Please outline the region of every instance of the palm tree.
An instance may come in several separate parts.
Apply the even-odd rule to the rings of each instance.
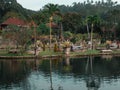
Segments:
[[[90,32],[88,24],[89,18],[87,17],[83,23],[85,24],[87,28],[88,38],[89,40],[90,38]]]
[[[89,34],[90,36],[91,45],[90,49],[93,49],[93,32],[95,25],[99,24],[100,22],[100,18],[96,15],[91,15],[93,16],[88,16],[87,19],[87,24],[88,34],[89,32],[89,27],[91,29],[91,33]]]
[[[57,15],[57,12],[58,14],[60,10],[59,9],[57,4],[52,4],[50,3],[44,6],[44,10],[51,16],[49,17],[54,17],[52,16]]]
[[[54,16],[58,14],[56,13],[60,13],[58,12],[60,11],[57,4],[52,4],[50,3],[44,6],[44,10],[49,14],[49,18],[50,28],[50,51],[51,49],[51,36],[52,26],[51,26]]]

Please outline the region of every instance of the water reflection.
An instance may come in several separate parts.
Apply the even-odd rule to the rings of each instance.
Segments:
[[[27,64],[23,62],[17,62],[16,60],[14,61],[13,59],[12,61],[8,62],[10,61],[6,62],[8,61],[2,61],[0,64],[0,77],[3,77],[1,78],[0,78],[0,82],[3,84],[7,83],[8,84],[13,83],[17,83],[23,79],[26,78],[26,77],[29,73],[29,68],[25,65],[23,66],[19,63]],[[22,74],[19,74],[20,73]],[[17,77],[18,76],[20,77]]]
[[[26,79],[29,75],[30,73],[30,69],[26,62],[22,61],[10,60],[11,61],[7,60],[8,61],[4,60],[2,61],[0,61],[0,86],[1,86],[7,89],[11,87],[13,83],[14,84],[17,84],[15,85],[20,84],[22,84],[19,82],[24,81],[24,83],[26,83]],[[28,88],[27,84],[24,84],[23,87],[27,89],[28,89],[27,86]],[[29,62],[28,64],[30,64]]]
[[[53,84],[52,71],[52,61],[55,62],[52,60],[51,59],[49,60],[50,64],[50,90],[57,90],[55,89],[54,88]],[[58,86],[57,89],[58,90],[63,90],[63,87],[62,86]],[[56,60],[55,59],[55,61],[56,61]]]
[[[50,60],[50,83],[51,85],[50,86],[51,90],[55,90],[53,89],[52,76],[52,62],[50,58],[49,62]]]
[[[95,57],[89,56],[88,57],[86,67],[85,71],[86,69],[86,76],[87,74],[86,79],[86,85],[88,89],[89,90],[98,90],[100,86],[100,77],[94,74],[93,68],[94,70],[93,63],[93,58]]]
[[[34,59],[34,70],[36,70],[37,71],[39,67],[39,63],[37,59]]]
[[[101,58],[104,59],[108,60],[112,60],[113,56],[111,55],[102,55]]]
[[[112,57],[111,60],[107,60],[107,58],[99,57],[86,57],[76,58],[72,58],[66,57],[68,58],[62,58],[51,60],[53,59],[37,60],[0,60],[0,90],[109,90],[113,90],[115,86],[114,86],[115,84],[117,88],[115,88],[115,90],[119,90],[120,86],[120,61],[120,57]]]

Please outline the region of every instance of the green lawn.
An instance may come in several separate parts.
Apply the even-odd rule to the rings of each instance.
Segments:
[[[101,52],[97,50],[88,50],[86,51],[75,52],[71,52],[72,57],[73,56],[78,55],[88,55],[99,54]]]
[[[39,53],[40,56],[51,55],[63,55],[63,52],[55,52],[52,50],[45,50],[47,51],[43,51]]]
[[[100,54],[100,51],[98,50],[86,50],[86,51],[72,52],[70,52],[70,56],[84,55],[96,55]],[[64,52],[55,52],[52,50],[47,49],[46,51],[41,51],[38,56],[45,56],[58,55],[64,56],[65,55]],[[24,53],[22,54],[18,53],[16,54],[12,53],[8,53],[8,51],[6,50],[0,50],[0,56],[35,56],[32,54]],[[120,50],[113,50],[112,54],[120,54]]]

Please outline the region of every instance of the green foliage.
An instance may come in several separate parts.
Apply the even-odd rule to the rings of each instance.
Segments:
[[[54,52],[57,52],[58,50],[58,46],[56,42],[54,45]]]
[[[39,11],[35,13],[32,15],[32,19],[36,22],[37,25],[39,25],[43,23],[47,23],[49,21],[49,17],[48,13],[47,13],[43,10],[41,11]]]
[[[65,33],[64,31],[64,37],[67,41],[68,38],[70,40],[73,36],[73,35],[70,31],[66,31]]]
[[[43,23],[39,25],[37,29],[38,36],[39,35],[49,35],[49,28],[45,25],[47,24],[43,24]]]
[[[87,40],[88,37],[87,34],[75,34],[72,39],[71,41],[74,43],[79,42],[82,40]]]
[[[0,4],[0,23],[1,23],[5,20],[10,17],[17,17],[25,20],[29,22],[29,21],[34,20],[37,25],[39,25],[38,32],[39,36],[41,34],[48,34],[48,29],[45,24],[49,22],[49,19],[51,15],[53,18],[53,22],[57,24],[58,24],[58,28],[60,29],[60,25],[62,22],[63,27],[63,31],[68,31],[75,34],[81,33],[83,34],[88,33],[88,31],[86,26],[88,23],[89,31],[91,31],[91,24],[94,23],[93,32],[93,33],[97,33],[101,35],[101,37],[107,39],[107,38],[116,39],[116,37],[120,38],[118,32],[119,34],[120,26],[119,20],[120,22],[120,4],[116,3],[118,2],[114,2],[111,0],[103,1],[90,2],[89,0],[82,3],[81,2],[75,3],[75,2],[70,6],[61,5],[53,4],[50,3],[46,5],[39,11],[34,11],[28,10],[24,8],[19,4],[18,4],[16,0],[0,0],[1,3],[4,3],[2,4]],[[10,1],[11,3],[8,2]]]
[[[100,34],[103,38],[109,38],[110,35],[110,38],[115,39],[115,37],[119,37],[119,36],[116,32],[116,28],[119,27],[120,24],[118,23],[120,20],[120,4],[117,4],[117,2],[113,2],[112,0],[103,1],[103,0],[102,1],[90,2],[86,2],[86,1],[83,3],[77,2],[79,3],[73,3],[73,5],[71,6],[67,6],[63,5],[59,6],[60,9],[63,14],[64,12],[64,19],[63,26],[65,31],[70,31],[74,33],[76,32],[77,33],[87,33],[87,28],[85,24],[87,23],[80,24],[80,20],[80,18],[76,20],[79,21],[79,22],[75,23],[76,22],[72,22],[77,18],[72,16],[70,19],[70,14],[73,13],[77,13],[81,15],[81,19],[84,21],[86,17],[90,20],[88,20],[89,22],[88,24],[90,32],[91,30],[91,23],[95,23],[94,24],[94,28],[93,29],[94,31],[92,32]],[[103,32],[104,29],[107,32]],[[66,13],[69,13],[67,16]],[[78,28],[76,27],[79,26]],[[111,31],[112,28],[112,33]],[[93,17],[95,18],[92,18]],[[91,21],[92,19],[92,22]]]
[[[53,15],[59,12],[59,10],[58,5],[56,4],[48,3],[50,4],[48,4],[44,6],[44,10],[51,16],[55,16]]]
[[[28,10],[24,8],[19,4],[18,4],[16,0],[0,0],[0,23],[7,19],[7,18],[12,17],[18,17],[22,19],[26,20],[30,19],[28,18],[31,17],[33,13],[34,15],[35,11]]]
[[[82,23],[82,19],[81,14],[77,13],[66,13],[65,15],[64,13],[63,21],[64,31],[69,31],[73,33],[80,33],[81,31]]]
[[[9,25],[8,27],[3,30],[2,34],[3,38],[12,40],[13,42],[16,37],[16,33],[18,32],[19,28],[15,25]]]
[[[16,47],[21,46],[21,51],[25,51],[31,40],[32,34],[32,30],[27,29],[29,28],[20,27],[13,25],[9,25],[9,27],[8,25],[6,29],[4,29],[4,31],[2,33],[3,39],[5,40],[9,40],[9,41],[14,43],[12,44],[18,46]]]

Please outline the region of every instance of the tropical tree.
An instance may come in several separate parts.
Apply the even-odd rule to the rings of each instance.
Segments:
[[[104,30],[105,33],[103,34],[105,39],[106,38],[107,39],[113,40],[116,39],[116,35],[118,34],[116,33],[118,30],[117,30],[119,26],[119,21],[120,21],[119,17],[120,17],[120,10],[118,8],[113,8],[105,13],[104,13],[104,17],[102,17],[103,20],[102,20],[103,22],[102,22],[102,26],[104,26],[102,27]],[[104,27],[104,28],[103,27]]]
[[[56,16],[60,10],[59,9],[57,4],[52,4],[50,3],[46,5],[45,4],[44,9],[46,12],[47,13],[49,14],[49,21],[50,27],[49,25],[50,29],[50,50],[51,48],[51,37],[52,27],[52,23],[54,20],[54,16]]]
[[[41,10],[43,11],[39,11],[34,14],[31,16],[33,20],[34,20],[37,25],[41,24],[46,23],[48,22],[48,18],[46,17],[49,17],[48,13],[45,12],[47,11]]]
[[[25,28],[23,27],[22,29],[21,27],[19,31],[17,31],[16,36],[16,40],[17,44],[21,46],[22,48],[21,49],[21,53],[25,52],[28,48],[28,46],[33,42],[31,41],[32,33],[33,31],[31,29]]]
[[[60,11],[57,4],[53,4],[49,3],[50,4],[45,5],[43,10],[45,10],[50,16],[50,17],[55,15]]]
[[[87,26],[86,27],[88,35],[88,39],[90,39],[90,32],[88,24],[89,18],[87,17],[83,23]]]
[[[77,13],[66,13],[65,15],[64,13],[63,19],[63,23],[64,31],[69,31],[73,33],[79,33],[83,31],[81,29],[82,25],[82,19],[81,14]]]
[[[49,28],[45,25],[47,24],[41,23],[37,28],[36,30],[38,35],[43,35],[41,34],[45,35],[49,35]]]
[[[59,14],[60,11],[58,5],[57,4],[53,4],[49,3],[50,4],[45,5],[43,9],[45,15],[46,12],[48,16],[48,20],[50,20],[54,21],[55,20],[54,17]]]
[[[65,33],[64,31],[64,37],[66,40],[70,40],[73,36],[73,35],[70,31],[66,31]]]
[[[4,40],[8,40],[11,44],[11,41],[14,46],[15,44],[17,49],[20,45],[21,49],[20,47],[21,54],[28,49],[27,48],[27,47],[31,41],[31,36],[32,38],[31,34],[32,36],[32,31],[27,28],[17,27],[19,26],[13,25],[11,25],[7,26],[7,27],[2,33],[2,35]]]
[[[93,31],[95,27],[95,26],[100,24],[100,18],[96,15],[91,15],[93,16],[88,16],[87,19],[87,28],[89,28],[90,28],[91,32],[90,30],[90,35],[91,47],[89,48],[93,49]],[[89,27],[88,26],[89,24]],[[88,31],[89,31],[89,30],[88,29]]]
[[[114,9],[109,13],[111,13],[112,25],[112,29],[111,30],[114,34],[114,40],[116,36],[116,29],[118,25],[118,23],[120,19],[119,20],[120,16],[120,10],[116,9]]]

